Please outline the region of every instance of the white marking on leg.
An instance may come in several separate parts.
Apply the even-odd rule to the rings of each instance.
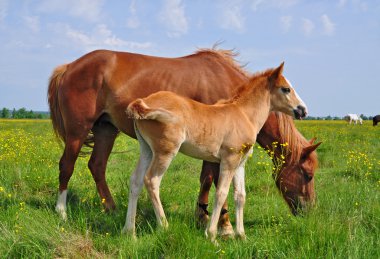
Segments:
[[[244,224],[243,217],[243,213],[245,202],[246,197],[245,184],[245,175],[244,164],[238,168],[236,173],[233,179],[234,187],[234,198],[236,210],[236,235],[244,240],[245,238]]]
[[[59,192],[58,197],[58,199],[56,205],[56,210],[63,220],[67,220],[66,206],[67,194],[67,190],[63,190],[65,191]]]
[[[137,165],[135,169],[130,178],[130,189],[127,214],[125,224],[122,230],[122,233],[128,233],[135,236],[135,222],[137,207],[138,197],[142,190],[144,177],[151,162],[152,158],[152,152],[149,146],[141,136],[137,129],[135,127],[136,134],[139,141],[140,151],[140,157]]]

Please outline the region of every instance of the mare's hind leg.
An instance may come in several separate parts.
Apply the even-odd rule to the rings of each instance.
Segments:
[[[107,184],[105,176],[106,168],[108,159],[115,141],[116,137],[118,133],[118,129],[108,122],[104,121],[97,121],[92,129],[94,136],[94,145],[91,157],[89,161],[88,166],[92,174],[94,180],[96,184],[99,195],[102,201],[102,203],[106,211],[113,210],[115,209],[115,203],[113,199]]]
[[[85,138],[88,132],[80,136],[72,136],[67,134],[65,142],[65,147],[64,152],[60,160],[59,165],[60,174],[59,175],[59,194],[56,206],[56,210],[62,218],[62,219],[67,220],[66,206],[67,190],[68,183],[73,173],[75,163],[77,159]]]
[[[209,218],[207,209],[208,203],[208,197],[211,186],[214,180],[214,185],[217,186],[219,175],[219,171],[220,165],[217,163],[213,163],[204,161],[202,166],[202,170],[200,178],[200,182],[201,186],[196,210],[196,215],[198,222],[201,226],[206,226],[208,222]],[[233,237],[234,233],[232,225],[231,225],[227,209],[227,200],[223,205],[218,224],[219,230],[219,234],[224,237]]]

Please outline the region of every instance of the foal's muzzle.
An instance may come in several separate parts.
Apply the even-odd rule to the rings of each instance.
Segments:
[[[304,106],[300,105],[298,105],[296,109],[293,109],[294,116],[296,119],[300,119],[305,118],[307,114],[307,110]]]

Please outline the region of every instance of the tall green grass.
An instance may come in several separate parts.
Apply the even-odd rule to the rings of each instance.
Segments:
[[[5,258],[63,257],[70,258],[253,258],[380,258],[380,170],[379,141],[380,127],[374,127],[367,121],[361,126],[350,126],[340,121],[297,121],[297,127],[307,138],[316,137],[323,143],[318,150],[320,168],[316,175],[317,205],[311,212],[302,217],[293,217],[277,191],[272,180],[270,159],[256,147],[253,158],[249,160],[246,169],[247,200],[245,210],[246,241],[232,240],[219,240],[220,247],[215,246],[205,238],[203,229],[197,229],[194,217],[195,206],[199,187],[199,174],[202,162],[178,154],[162,181],[161,197],[169,223],[169,230],[157,229],[154,213],[147,194],[144,190],[139,200],[137,215],[137,241],[121,234],[121,229],[124,225],[128,201],[129,177],[138,159],[138,147],[136,141],[122,135],[117,140],[107,168],[107,178],[118,208],[114,213],[104,213],[91,175],[87,167],[88,156],[79,158],[69,185],[68,204],[68,222],[63,222],[54,211],[58,186],[58,163],[63,149],[53,135],[50,121],[0,120],[0,255]],[[234,224],[234,208],[231,196],[229,199],[231,216]],[[209,201],[212,206],[213,190]]]

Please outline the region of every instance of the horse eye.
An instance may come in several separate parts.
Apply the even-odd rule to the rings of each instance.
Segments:
[[[290,93],[291,89],[290,91],[290,88],[282,87],[281,89],[283,93],[286,93],[284,94]]]

